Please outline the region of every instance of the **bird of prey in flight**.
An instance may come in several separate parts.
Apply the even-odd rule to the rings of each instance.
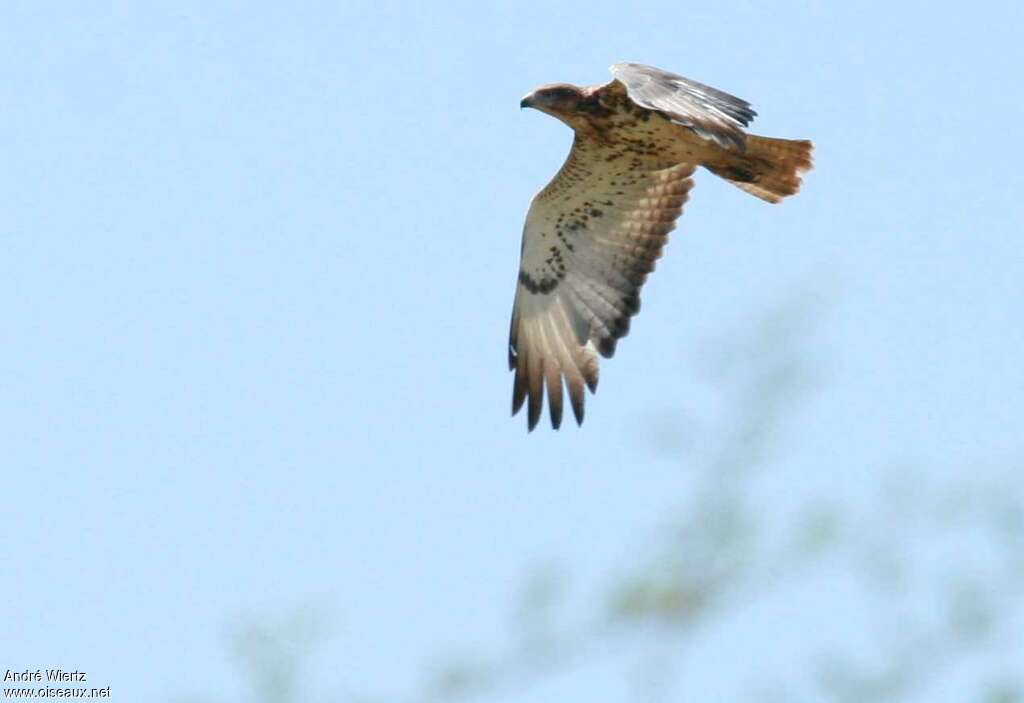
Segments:
[[[756,114],[748,103],[729,94],[657,68],[631,63],[612,65],[612,82],[586,88],[564,83],[544,85],[522,99],[521,105],[542,111],[566,123],[576,133],[570,153],[554,179],[535,196],[526,217],[509,343],[509,368],[515,372],[512,405],[513,415],[527,403],[529,431],[540,419],[546,387],[552,426],[557,429],[562,421],[564,383],[577,424],[583,421],[585,384],[594,393],[598,379],[598,355],[610,358],[640,306],[639,293],[687,200],[695,169],[700,166],[760,199],[774,204],[799,191],[801,173],[811,168],[812,142],[748,135],[743,131]]]

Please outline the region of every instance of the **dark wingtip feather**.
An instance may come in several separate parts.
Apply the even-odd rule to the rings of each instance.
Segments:
[[[574,416],[578,426],[582,425],[584,417],[584,397],[582,388],[579,388],[578,392],[571,392],[570,395],[571,406],[573,411]]]
[[[519,412],[525,400],[526,394],[526,385],[520,382],[520,376],[517,370],[513,387],[512,410],[511,414],[514,416]]]
[[[634,291],[628,295],[623,297],[623,303],[630,314],[634,315],[638,314],[641,308],[641,302],[638,292]],[[651,269],[653,272],[654,265],[652,260],[651,265]]]
[[[547,393],[548,397],[550,418],[553,429],[558,430],[561,424],[563,413],[563,399],[561,377],[560,372],[549,370],[547,373]]]
[[[540,412],[534,409],[535,405],[531,402],[528,408],[528,432],[532,432],[538,423],[540,415]]]
[[[559,430],[561,425],[562,417],[561,407],[557,412],[552,407],[551,412],[551,425],[554,430]]]
[[[513,392],[512,403],[512,416],[516,415],[521,408],[526,398],[528,387],[527,379],[528,375],[527,360],[523,354],[516,354],[514,359],[515,363],[513,368],[514,372]]]
[[[581,425],[583,420],[584,412],[584,404],[585,394],[583,373],[578,373],[579,369],[576,369],[577,373],[571,373],[566,376],[566,388],[570,403],[577,425]]]
[[[528,430],[532,431],[538,423],[542,413],[543,403],[543,392],[542,387],[534,387],[535,384],[531,381],[529,390],[528,415]]]
[[[750,107],[750,104],[737,98],[738,103],[731,115],[746,127],[754,120],[758,113]]]
[[[605,358],[610,358],[614,355],[617,343],[617,339],[613,337],[605,337],[600,339],[597,346],[598,352]]]

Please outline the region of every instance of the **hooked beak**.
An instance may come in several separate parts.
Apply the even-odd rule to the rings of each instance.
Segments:
[[[532,94],[526,96],[521,100],[520,105],[520,109],[527,108],[531,108],[535,106],[532,100]]]

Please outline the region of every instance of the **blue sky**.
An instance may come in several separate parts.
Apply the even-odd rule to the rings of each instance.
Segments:
[[[524,572],[549,560],[600,580],[682,503],[695,449],[658,453],[654,426],[665,416],[712,424],[721,401],[698,370],[719,339],[746,329],[797,294],[815,300],[815,325],[802,350],[821,376],[818,392],[796,409],[758,500],[783,505],[793,492],[864,506],[894,464],[949,478],[973,462],[1018,462],[1024,421],[1024,266],[1019,164],[1023,164],[1020,9],[1007,1],[941,8],[932,3],[463,3],[121,3],[7,2],[0,9],[1,236],[0,435],[4,449],[0,668],[82,668],[124,700],[169,700],[194,691],[216,700],[243,700],[223,634],[236,619],[314,602],[337,614],[337,633],[318,654],[315,690],[407,691],[448,648],[470,648],[499,639]],[[505,345],[525,208],[565,158],[571,135],[558,121],[517,107],[521,96],[543,82],[599,83],[618,60],[655,64],[744,97],[758,110],[755,133],[816,141],[816,166],[798,197],[772,208],[701,172],[684,216],[644,294],[644,310],[604,371],[583,427],[526,434],[524,417],[510,418]],[[592,699],[594,677],[557,683],[559,695]],[[771,637],[770,617],[761,616],[743,638]],[[701,670],[708,682],[730,679],[729,663]]]

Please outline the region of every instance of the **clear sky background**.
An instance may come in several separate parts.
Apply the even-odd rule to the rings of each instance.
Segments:
[[[472,3],[76,3],[35,1],[0,5],[0,258],[1,668],[78,667],[126,701],[246,699],[224,636],[237,620],[313,603],[331,613],[336,630],[311,663],[308,701],[336,700],[339,690],[395,695],[415,690],[426,668],[447,654],[499,643],[525,573],[547,561],[601,583],[680,506],[701,447],[685,440],[664,450],[666,427],[712,424],[723,403],[701,369],[722,338],[740,333],[795,296],[813,300],[815,322],[801,349],[819,377],[817,391],[795,409],[758,501],[785,511],[794,493],[868,506],[895,465],[940,482],[984,464],[1019,467],[1024,417],[1024,181],[1022,12],[1017,3],[612,2]],[[584,426],[525,433],[525,417],[510,418],[506,343],[523,219],[531,196],[556,172],[570,145],[568,128],[539,112],[518,110],[520,96],[546,82],[600,83],[618,60],[655,64],[744,97],[758,110],[755,133],[816,141],[816,166],[799,197],[771,207],[702,172],[680,225],[644,292],[644,310],[604,371]],[[751,672],[726,655],[737,642],[782,648],[866,640],[860,613],[771,601],[697,653],[686,674],[693,700],[719,700]],[[522,691],[528,700],[627,700],[603,667]],[[956,701],[992,663],[981,659],[956,678],[963,686],[926,691],[921,700]],[[1020,636],[1005,646],[1007,661],[1024,661]]]

